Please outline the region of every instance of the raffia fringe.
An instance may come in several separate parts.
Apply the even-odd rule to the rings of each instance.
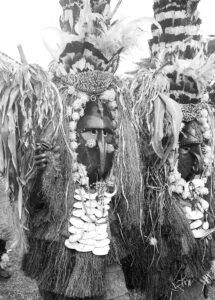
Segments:
[[[26,275],[36,280],[40,289],[49,291],[61,295],[73,298],[98,297],[104,295],[104,283],[105,261],[104,257],[95,256],[91,253],[79,253],[66,248],[62,240],[60,243],[31,239],[29,253],[24,256],[23,265],[23,269]]]

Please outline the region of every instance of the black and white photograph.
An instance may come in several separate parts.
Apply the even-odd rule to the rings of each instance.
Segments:
[[[0,300],[215,300],[215,33],[215,0],[2,0],[0,4],[0,241]]]

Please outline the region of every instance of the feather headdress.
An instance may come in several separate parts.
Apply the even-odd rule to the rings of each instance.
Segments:
[[[140,40],[149,27],[148,24],[155,23],[159,29],[161,27],[153,18],[142,18],[134,20],[125,19],[121,20],[117,20],[112,23],[110,19],[113,13],[109,12],[109,14],[101,14],[94,10],[91,5],[89,0],[87,0],[82,5],[83,7],[78,15],[78,20],[75,25],[73,24],[73,29],[65,32],[61,32],[55,29],[56,38],[60,41],[56,47],[56,43],[53,44],[48,41],[48,36],[50,31],[54,29],[47,29],[44,35],[44,42],[46,47],[55,59],[59,60],[64,66],[67,72],[73,73],[92,70],[98,70],[115,72],[118,66],[120,55],[126,53],[137,45]]]

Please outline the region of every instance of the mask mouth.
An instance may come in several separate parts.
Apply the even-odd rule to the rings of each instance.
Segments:
[[[105,156],[100,158],[97,162],[97,164],[93,165],[92,164],[88,167],[87,168],[87,172],[89,179],[89,183],[92,184],[97,182],[106,180],[110,173],[111,168],[112,170],[113,160],[113,154],[105,154]]]
[[[87,147],[83,144],[80,144],[78,148],[78,162],[86,166],[87,174],[89,181],[90,184],[96,183],[96,182],[105,180],[108,177],[113,164],[114,152],[110,153],[103,153],[104,149],[106,152],[106,146],[104,145],[99,147],[98,143],[95,148],[91,148]]]

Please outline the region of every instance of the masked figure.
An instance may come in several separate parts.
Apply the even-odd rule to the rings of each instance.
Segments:
[[[61,20],[64,24],[63,31],[67,27],[68,23],[74,27],[60,51],[57,62],[51,64],[50,72],[54,83],[61,96],[63,119],[56,134],[55,119],[50,121],[41,134],[37,134],[38,143],[35,155],[35,164],[37,171],[34,187],[27,202],[29,250],[22,261],[25,274],[36,280],[44,299],[96,299],[128,299],[128,293],[121,265],[121,261],[135,251],[137,239],[141,242],[140,215],[143,188],[139,152],[138,137],[131,119],[129,96],[126,88],[120,80],[114,75],[118,68],[121,53],[128,50],[135,35],[137,23],[133,22],[121,28],[118,23],[110,25],[109,12],[109,1],[68,1],[71,5],[81,3],[77,21],[72,15],[73,22],[70,22],[70,16],[67,12],[68,2],[62,0],[64,14]],[[115,39],[112,38],[114,32]]]
[[[154,1],[153,9],[155,18],[159,24],[152,24],[152,33],[153,37],[150,42],[152,67],[156,67],[154,73],[149,69],[148,74],[144,67],[139,70],[132,85],[132,89],[139,88],[139,92],[133,92],[133,99],[137,94],[137,99],[133,111],[138,113],[136,117],[137,123],[141,129],[143,159],[147,166],[147,170],[144,175],[147,186],[144,197],[144,218],[143,235],[148,241],[139,256],[143,253],[143,272],[146,279],[146,298],[152,300],[168,299],[173,298],[188,299],[190,297],[183,297],[183,289],[187,290],[195,282],[200,281],[207,287],[214,279],[214,205],[213,179],[214,173],[214,115],[207,90],[211,80],[210,74],[214,74],[214,68],[211,63],[215,57],[207,57],[201,52],[202,44],[199,28],[201,21],[196,9],[199,1],[190,1],[165,0],[161,1]],[[151,144],[155,153],[148,148],[148,136],[151,137]],[[202,297],[193,288],[192,297],[197,298]],[[179,291],[179,295],[174,295],[175,289]],[[150,131],[147,135],[147,124]]]
[[[127,228],[126,233],[136,230],[139,232],[139,208],[141,193],[141,174],[138,161],[137,138],[124,102],[124,109],[118,107],[120,94],[119,83],[110,70],[114,71],[117,66],[116,57],[110,63],[103,61],[104,67],[109,72],[99,70],[95,71],[87,70],[89,63],[86,59],[86,69],[82,72],[60,76],[55,75],[54,80],[58,88],[62,93],[64,112],[64,120],[58,136],[54,136],[52,125],[48,125],[39,139],[35,158],[36,164],[39,168],[34,188],[28,201],[27,208],[29,212],[29,251],[23,262],[23,268],[26,274],[36,280],[42,295],[44,299],[128,299],[128,294],[120,262],[129,253],[127,241],[123,241],[120,227]],[[82,46],[89,55],[89,49],[98,55],[93,46],[85,42]],[[68,70],[70,60],[68,53],[64,52],[62,60]],[[73,44],[67,45],[67,49],[77,51],[77,41]],[[102,56],[99,51],[99,62]],[[127,200],[129,204],[129,211],[127,207]]]

